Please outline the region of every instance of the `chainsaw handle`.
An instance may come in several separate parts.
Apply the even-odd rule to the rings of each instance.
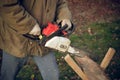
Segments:
[[[62,27],[61,26],[59,30],[63,31],[64,30],[69,26],[66,24]]]
[[[23,36],[32,40],[39,40],[39,36],[37,36],[30,34],[26,33],[28,34],[23,34]]]
[[[66,31],[64,30],[68,27],[68,25],[66,24],[64,25],[61,30],[63,30],[65,32],[67,33],[66,34],[62,36],[67,36],[71,35],[74,31],[75,29],[75,25],[74,27],[73,22],[71,28]]]
[[[68,31],[68,35],[70,35],[75,31],[75,27],[73,23],[72,24],[72,25],[70,29]]]
[[[40,39],[39,36],[37,36],[30,34],[26,33],[28,34],[23,34],[23,36],[32,40],[39,40]],[[67,25],[64,26],[54,33],[52,37],[57,35],[67,28]]]
[[[65,31],[65,29],[69,26],[66,24],[62,27],[58,25],[57,27],[59,27],[59,29],[53,33],[51,35],[47,36],[43,34],[42,35],[42,39],[39,38],[39,35],[35,36],[36,35],[27,34],[23,34],[23,36],[30,39],[35,41],[39,41],[40,44],[44,43],[48,40],[54,37],[55,36],[64,36],[62,37],[67,36],[68,36],[73,33],[74,29],[75,31],[75,28],[72,23],[72,26],[69,30]]]

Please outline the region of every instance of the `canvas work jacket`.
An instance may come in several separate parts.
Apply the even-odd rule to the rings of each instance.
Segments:
[[[23,34],[29,33],[33,28],[36,23],[38,23],[40,26],[45,25],[49,22],[53,22],[60,21],[64,19],[71,19],[71,14],[68,8],[66,0],[0,0],[0,48],[14,56],[19,57],[23,57],[29,55],[44,55],[48,49],[43,46],[37,45],[39,44],[35,41],[33,41],[23,36]]]

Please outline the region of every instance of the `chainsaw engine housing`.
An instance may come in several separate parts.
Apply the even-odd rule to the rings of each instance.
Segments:
[[[71,42],[68,38],[64,37],[56,36],[52,38],[46,42],[45,47],[51,48],[62,52],[66,52],[68,49],[70,45]]]

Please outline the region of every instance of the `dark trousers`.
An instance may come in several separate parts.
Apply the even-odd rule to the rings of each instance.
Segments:
[[[3,52],[3,56],[1,69],[1,73],[0,80],[15,80],[16,76],[19,71],[23,66],[26,62],[28,58],[28,57],[21,58],[15,57],[5,52]],[[32,57],[37,66],[38,66],[39,70],[40,71],[43,78],[43,80],[59,80],[58,77],[59,79],[59,75],[58,66],[57,66],[54,54],[52,52],[48,54],[47,55],[42,57],[38,56],[36,56]]]

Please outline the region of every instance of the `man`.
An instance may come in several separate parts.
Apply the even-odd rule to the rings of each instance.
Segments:
[[[33,56],[32,57],[39,69],[42,75],[43,79],[44,80],[59,80],[59,73],[57,65],[55,59],[54,53],[52,52],[48,49],[43,46],[37,44],[39,43],[36,42],[31,40],[24,37],[24,36],[22,35],[27,33],[33,35],[40,35],[41,33],[41,28],[49,22],[55,22],[60,23],[61,21],[61,26],[64,26],[66,23],[68,26],[66,30],[69,30],[67,29],[71,28],[71,14],[68,8],[66,0],[1,0],[0,3],[0,48],[3,49],[3,55],[1,71],[1,78],[0,80],[15,80],[15,77],[19,71],[25,63],[26,62],[28,57],[31,56]],[[51,73],[52,71],[52,75]]]

